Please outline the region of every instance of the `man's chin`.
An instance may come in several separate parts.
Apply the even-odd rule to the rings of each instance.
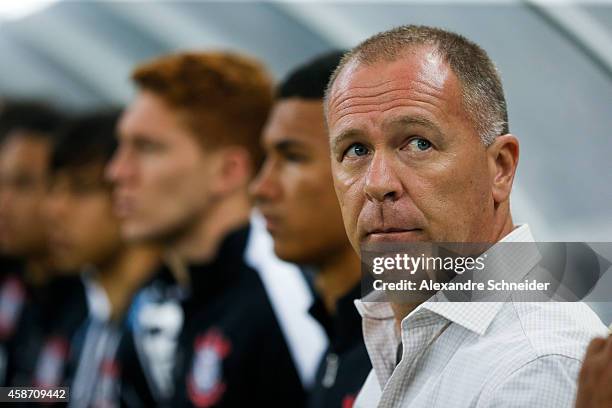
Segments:
[[[162,232],[150,227],[146,226],[128,223],[127,222],[121,225],[121,237],[125,242],[130,243],[155,242],[163,241],[164,234]]]
[[[194,219],[190,219],[185,222],[168,222],[163,224],[159,223],[155,223],[133,222],[125,221],[121,223],[121,237],[127,244],[148,244],[161,245],[165,247],[172,247],[176,242],[181,240],[184,236],[188,234],[190,229],[195,223]]]
[[[310,265],[315,263],[315,257],[311,254],[301,250],[299,245],[295,248],[290,248],[286,246],[282,245],[277,245],[275,240],[274,251],[276,256],[280,259],[286,262],[295,264],[300,265]]]

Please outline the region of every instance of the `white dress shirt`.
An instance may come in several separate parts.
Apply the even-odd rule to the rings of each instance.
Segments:
[[[511,299],[506,302],[485,302],[457,303],[428,301],[420,305],[401,321],[401,334],[397,330],[393,313],[389,303],[356,301],[356,305],[363,319],[363,329],[366,345],[373,367],[355,403],[356,408],[386,407],[409,408],[525,407],[550,408],[572,407],[574,403],[577,377],[588,342],[594,337],[606,335],[606,327],[585,303],[535,302],[518,302]],[[509,268],[519,274],[528,273],[537,262],[532,253],[519,254],[508,251],[505,261]],[[534,242],[527,224],[517,228],[501,241],[507,242]],[[401,359],[397,365],[397,351],[401,340],[402,347]]]

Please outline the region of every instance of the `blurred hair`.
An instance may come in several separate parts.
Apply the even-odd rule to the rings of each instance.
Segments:
[[[484,144],[489,146],[498,135],[509,133],[506,102],[500,76],[494,64],[484,50],[473,42],[458,34],[441,29],[425,26],[407,25],[376,34],[360,44],[345,55],[332,77],[327,88],[325,105],[327,110],[327,98],[338,75],[347,64],[354,61],[361,64],[370,65],[382,61],[395,61],[406,55],[407,51],[417,46],[432,46],[449,66],[459,80],[462,87],[463,105],[472,120],[474,126]]]
[[[65,115],[45,103],[36,101],[9,101],[4,101],[0,109],[0,143],[3,142],[8,134],[18,130],[30,132],[32,137],[37,137],[52,140],[56,131],[60,128],[66,119]]]
[[[277,88],[277,99],[297,98],[308,99],[323,99],[324,97],[326,88],[332,75],[346,51],[334,50],[316,57],[299,66],[289,73]]]
[[[100,165],[105,166],[110,160],[117,146],[116,128],[120,112],[119,110],[109,110],[89,113],[73,118],[59,131],[53,147],[51,159],[51,171],[56,172],[65,168],[75,169],[90,165]]]
[[[259,141],[260,136],[272,104],[273,94],[272,81],[264,66],[252,58],[229,52],[203,52],[201,53],[182,53],[164,56],[138,66],[132,74],[133,79],[140,89],[151,91],[182,115],[188,127],[202,145],[208,148],[232,145],[244,147],[250,154],[256,169],[264,157]]]

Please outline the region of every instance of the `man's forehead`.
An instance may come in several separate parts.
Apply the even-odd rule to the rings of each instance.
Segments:
[[[449,67],[437,50],[421,48],[417,50],[407,51],[396,58],[388,60],[382,59],[371,62],[362,62],[356,59],[349,63],[339,74],[332,89],[332,93],[345,91],[349,88],[363,86],[375,86],[388,81],[390,78],[430,80],[437,86],[442,86],[445,79],[448,74]]]
[[[38,136],[28,131],[17,130],[8,134],[0,149],[0,152],[3,152],[5,156],[12,157],[19,160],[27,156],[27,160],[32,160],[34,157],[46,160],[50,152],[52,146],[50,140],[42,136]]]
[[[356,95],[370,95],[394,87],[408,87],[420,82],[439,89],[443,87],[452,71],[441,55],[434,47],[421,47],[408,49],[396,58],[390,59],[379,58],[373,61],[362,61],[356,57],[346,64],[338,75],[330,91],[329,104],[330,109],[344,98]]]
[[[450,107],[445,105],[449,103],[454,105],[452,98],[459,96],[456,78],[449,66],[434,49],[422,48],[392,61],[381,61],[370,63],[351,62],[340,74],[331,91],[327,113],[328,124],[332,133],[341,119],[346,126],[356,114],[380,111],[388,111],[392,109],[423,103],[446,109]]]
[[[306,144],[326,142],[327,134],[323,113],[322,100],[310,100],[295,98],[278,101],[274,107],[271,115],[264,131],[264,143],[269,144],[274,144],[286,140],[292,140],[301,142]]]
[[[158,126],[171,124],[175,121],[176,111],[163,101],[163,99],[151,91],[141,90],[135,97],[127,107],[122,114],[119,121],[119,127],[148,127],[152,128]]]

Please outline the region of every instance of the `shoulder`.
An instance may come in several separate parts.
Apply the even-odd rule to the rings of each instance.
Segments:
[[[576,380],[581,364],[579,360],[559,354],[549,354],[526,362],[522,365],[506,375],[488,383],[480,396],[477,407],[522,406],[549,408],[573,407],[576,391]]]
[[[517,395],[524,399],[518,406],[530,406],[555,407],[570,406],[574,397],[576,380],[587,345],[592,338],[606,332],[605,326],[588,306],[582,303],[559,303],[509,302],[502,308],[483,339],[488,344],[494,344],[495,354],[495,363],[490,365],[481,400],[486,402],[483,406],[496,406],[507,398],[507,402],[515,401]]]
[[[514,325],[523,336],[536,357],[540,357],[553,354],[581,360],[589,342],[595,336],[605,335],[607,331],[605,326],[589,306],[581,302],[510,302],[508,306],[508,313],[515,316]]]

